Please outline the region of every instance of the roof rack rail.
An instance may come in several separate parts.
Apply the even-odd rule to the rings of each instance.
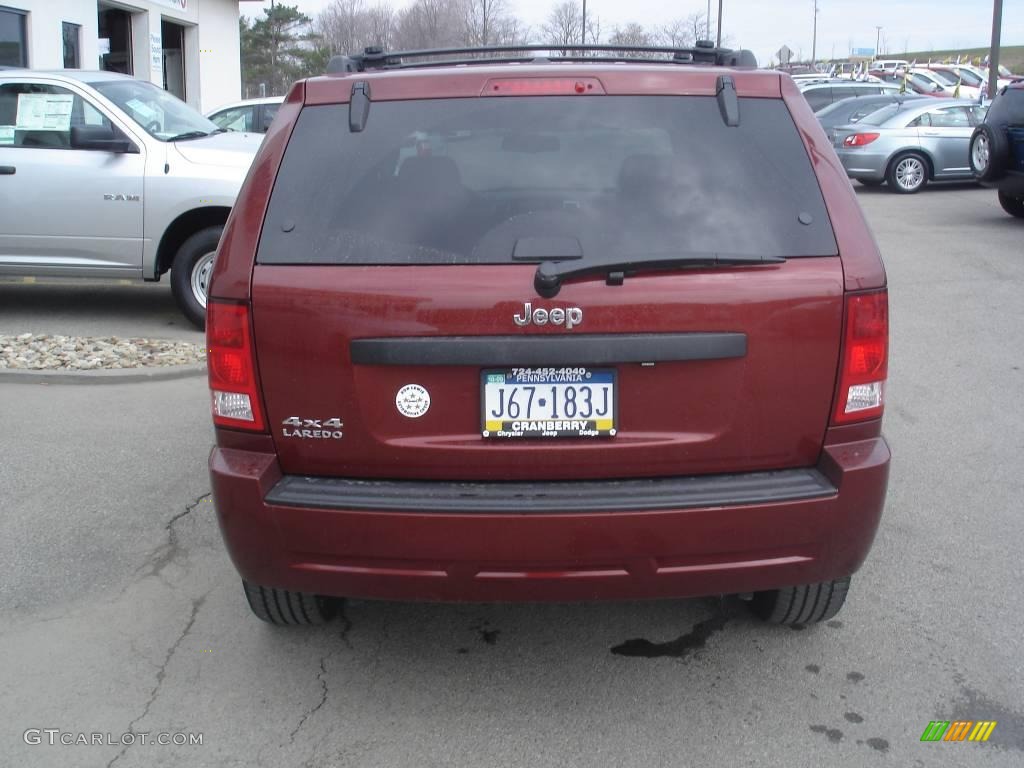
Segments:
[[[326,74],[333,74],[411,68],[477,64],[546,62],[599,62],[702,64],[743,68],[757,68],[757,60],[753,53],[746,49],[717,48],[712,41],[698,40],[693,48],[684,48],[657,46],[628,46],[605,44],[583,44],[566,47],[543,44],[444,48],[389,52],[379,47],[368,47],[360,54],[332,56],[326,70]]]

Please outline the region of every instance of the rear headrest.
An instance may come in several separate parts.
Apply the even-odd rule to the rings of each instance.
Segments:
[[[462,188],[461,176],[457,166],[451,158],[442,156],[413,156],[405,159],[401,164],[398,177],[401,187],[406,189],[421,190],[430,189],[441,194]]]
[[[642,194],[657,194],[666,190],[671,184],[671,169],[673,165],[672,156],[648,154],[635,154],[627,156],[624,160],[619,172],[618,183],[619,190],[633,195]]]

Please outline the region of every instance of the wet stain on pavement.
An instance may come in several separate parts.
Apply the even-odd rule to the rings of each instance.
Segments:
[[[470,629],[476,632],[482,642],[488,645],[496,645],[500,630],[488,628],[490,622],[486,620],[482,620],[470,626]]]
[[[846,675],[846,679],[851,682],[855,684],[861,682],[865,677],[862,673],[855,671],[851,671]]]
[[[883,752],[887,752],[889,748],[889,743],[887,740],[877,737],[873,737],[866,740],[866,743],[875,750]]]
[[[843,627],[843,622],[839,620],[831,620],[826,623],[826,626],[831,627],[829,628],[839,629]]]
[[[942,720],[991,720],[997,723],[987,743],[998,746],[1024,751],[1024,714],[1003,703],[994,701],[981,691],[962,685],[961,695],[953,704],[952,711],[942,716]]]
[[[844,717],[848,722],[855,723],[862,723],[864,719],[862,716],[857,713],[853,712],[844,712]]]
[[[622,656],[648,658],[671,657],[683,659],[704,648],[709,638],[724,627],[730,618],[723,614],[695,624],[691,631],[672,641],[657,643],[641,638],[634,638],[611,648],[613,654]]]
[[[805,670],[810,673],[815,674],[819,674],[820,670],[820,666],[815,664],[809,664],[805,666]]]
[[[499,634],[500,634],[500,630],[489,630],[481,629],[479,631],[480,639],[485,643],[489,645],[495,645]]]
[[[810,731],[817,733],[824,734],[831,743],[839,743],[843,737],[843,733],[839,729],[829,728],[825,725],[818,724],[820,725],[810,725]]]

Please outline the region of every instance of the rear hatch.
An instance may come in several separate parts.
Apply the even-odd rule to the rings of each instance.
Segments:
[[[322,476],[510,480],[671,476],[807,466],[816,463],[829,418],[841,337],[843,276],[837,246],[807,153],[783,100],[739,98],[740,125],[727,127],[718,99],[709,96],[525,95],[512,97],[373,102],[365,131],[351,132],[348,104],[307,105],[301,112],[280,167],[265,220],[252,281],[254,334],[265,407],[284,473]],[[538,295],[536,273],[578,268],[551,297]]]

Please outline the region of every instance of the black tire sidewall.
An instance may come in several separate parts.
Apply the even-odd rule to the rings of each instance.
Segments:
[[[1024,197],[1012,195],[1001,191],[998,194],[999,202],[1004,211],[1012,216],[1019,218],[1024,218]]]
[[[977,127],[970,140],[968,156],[970,166],[972,171],[979,180],[987,182],[996,180],[1005,174],[1009,160],[1009,141],[1005,131],[995,128],[987,123],[983,123]],[[989,151],[989,162],[984,171],[979,172],[975,167],[973,161],[973,151],[977,138],[983,134],[988,141]]]
[[[900,194],[914,194],[924,189],[928,182],[930,165],[926,157],[917,152],[903,152],[893,158],[886,173],[886,180],[888,188],[893,192]],[[922,182],[919,186],[912,190],[908,190],[899,185],[896,179],[896,169],[899,163],[906,159],[911,157],[915,158],[922,164],[924,171]]]
[[[201,257],[216,249],[223,227],[222,225],[215,225],[198,231],[185,240],[174,256],[171,271],[171,282],[172,292],[179,307],[188,320],[201,329],[205,328],[206,309],[200,305],[192,294],[191,277],[192,269]]]

